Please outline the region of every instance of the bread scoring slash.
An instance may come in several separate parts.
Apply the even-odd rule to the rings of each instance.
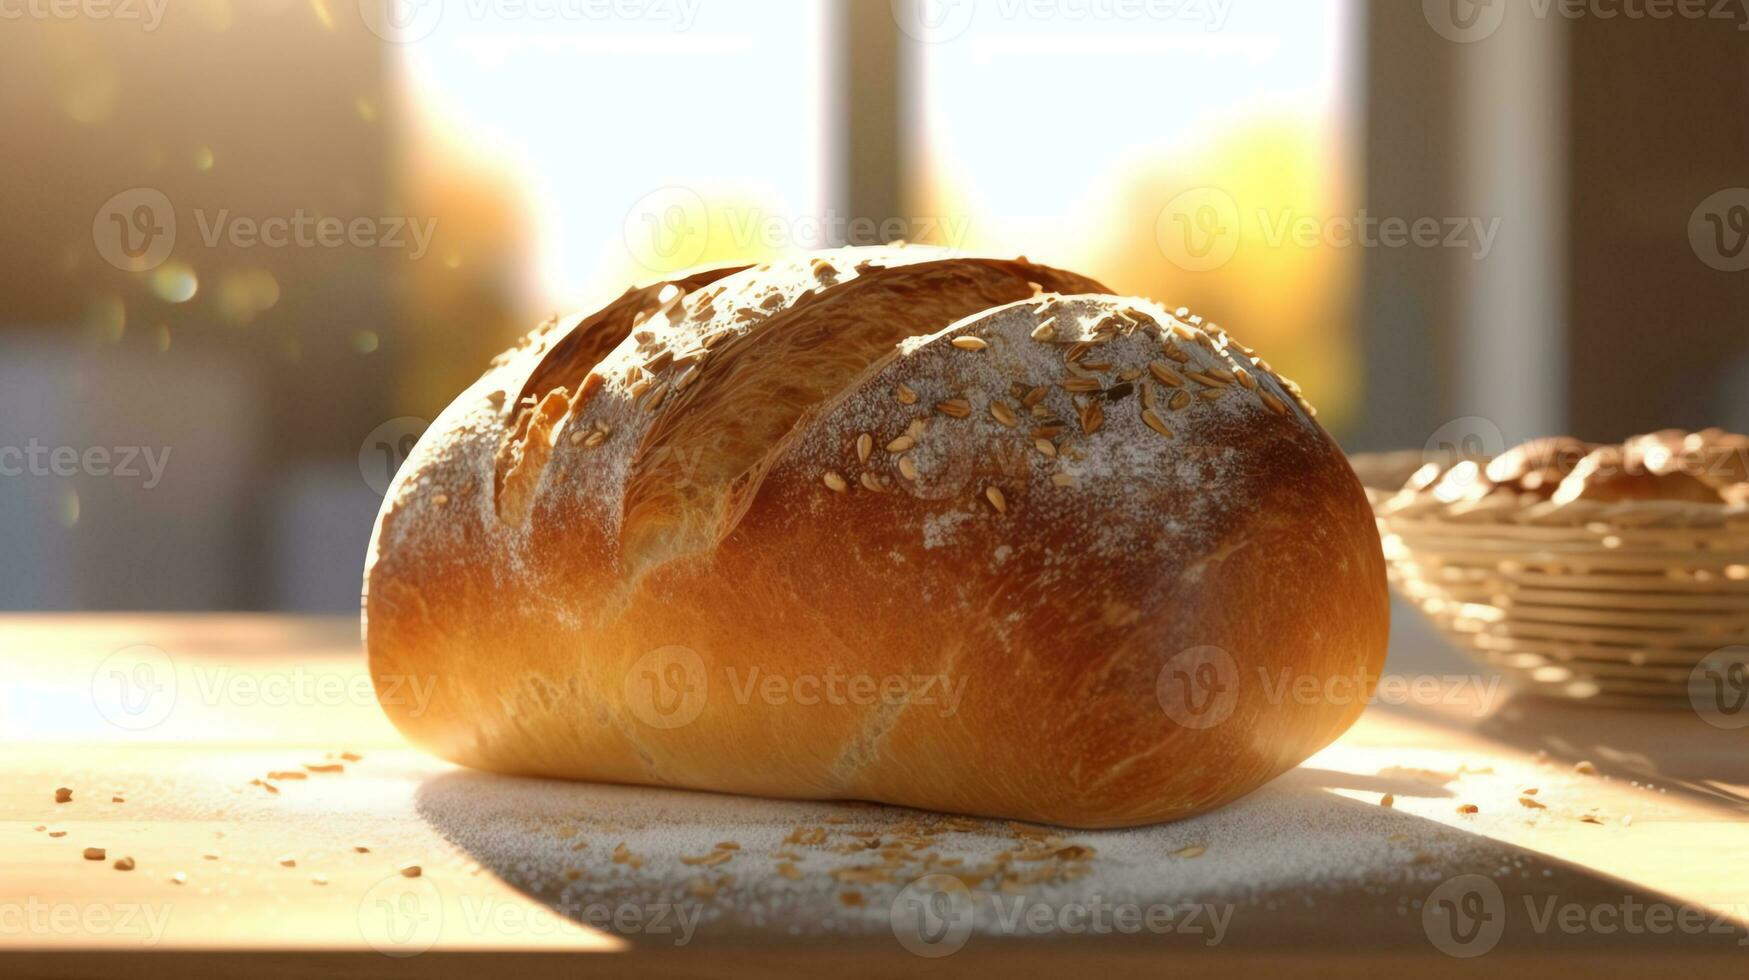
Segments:
[[[1383,663],[1389,617],[1380,542],[1360,484],[1296,387],[1213,324],[1048,266],[909,247],[833,250],[757,267],[705,271],[630,291],[599,312],[546,324],[501,358],[435,422],[388,492],[366,562],[365,637],[380,692],[398,677],[422,677],[432,694],[418,706],[383,697],[385,712],[417,743],[462,764],[504,772],[799,798],[858,799],[1083,827],[1134,825],[1188,816],[1240,797],[1329,743],[1357,717]]]

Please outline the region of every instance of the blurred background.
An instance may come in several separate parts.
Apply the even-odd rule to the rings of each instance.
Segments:
[[[1300,382],[1350,451],[1470,444],[1489,451],[1548,432],[1608,440],[1663,426],[1749,425],[1749,16],[1740,5],[1398,0],[0,0],[0,558],[0,610],[355,610],[369,528],[389,478],[423,428],[497,353],[549,312],[599,304],[634,283],[688,266],[898,238],[1043,260],[1212,317]]]

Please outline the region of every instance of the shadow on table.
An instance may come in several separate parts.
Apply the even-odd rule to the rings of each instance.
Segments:
[[[1591,707],[1579,702],[1515,693],[1482,719],[1441,715],[1383,704],[1372,709],[1472,733],[1529,754],[1545,751],[1551,759],[1568,766],[1589,761],[1605,775],[1647,783],[1743,814],[1749,813],[1749,731],[1722,728],[1687,710],[1639,710]]]

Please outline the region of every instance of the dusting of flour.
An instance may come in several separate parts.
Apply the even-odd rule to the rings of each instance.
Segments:
[[[1526,874],[1524,860],[1487,839],[1393,809],[1331,793],[1300,772],[1215,812],[1169,824],[1122,830],[1082,831],[945,815],[871,804],[785,801],[454,772],[425,784],[416,802],[421,816],[474,859],[512,884],[560,910],[664,901],[694,910],[702,928],[780,928],[795,936],[885,934],[902,888],[928,874],[964,875],[978,904],[977,929],[996,930],[996,904],[1013,895],[1052,906],[1126,904],[1149,907],[1219,902],[1240,909],[1273,909],[1279,901],[1309,906],[1319,894],[1372,893],[1407,908],[1432,885],[1453,873]]]

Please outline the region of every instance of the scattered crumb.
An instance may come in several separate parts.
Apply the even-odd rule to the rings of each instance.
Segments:
[[[127,802],[122,796],[116,795],[112,797],[111,802],[119,804]]]
[[[221,855],[217,852],[207,852],[202,855],[203,860],[215,861],[220,859]]]
[[[1479,807],[1474,804],[1465,803],[1457,807],[1457,812],[1461,814],[1475,814],[1479,812]]]
[[[804,877],[797,865],[791,862],[785,861],[777,864],[775,869],[777,874],[784,878],[792,880],[800,880]]]
[[[83,857],[87,860],[96,861],[100,861],[105,859],[107,855],[106,849],[99,847],[86,847],[83,852]]]
[[[1587,760],[1581,760],[1573,765],[1573,771],[1578,774],[1583,775],[1596,775],[1598,771],[1594,764]]]
[[[709,899],[715,897],[719,889],[718,885],[703,878],[694,878],[689,881],[688,890],[693,896],[702,899]]]
[[[67,831],[50,831],[47,836],[54,838],[59,838],[67,836]]]
[[[288,781],[295,781],[307,779],[307,774],[301,771],[289,770],[276,771],[269,772],[266,778],[271,780]]]
[[[847,891],[838,893],[839,902],[848,907],[860,907],[864,905],[864,898],[862,893],[854,891]]]
[[[1172,852],[1173,856],[1187,859],[1199,857],[1206,853],[1206,846],[1199,844],[1191,844]]]
[[[1390,793],[1386,793],[1380,798],[1379,805],[1382,807],[1389,808],[1394,807],[1394,795]]]
[[[317,886],[324,886],[328,884],[328,878],[319,874],[311,877],[311,883]]]
[[[304,768],[310,772],[315,773],[339,773],[344,771],[344,765],[340,763],[305,763]]]
[[[131,871],[135,869],[136,865],[135,860],[130,856],[125,856],[116,860],[113,865],[116,870],[125,871]]]
[[[1527,796],[1534,796],[1538,794],[1539,790],[1537,787],[1529,787],[1521,790],[1521,794]]]
[[[286,854],[278,858],[278,864],[288,868],[295,867],[297,862],[295,856],[290,854]]]
[[[168,879],[172,884],[179,885],[187,884],[187,876],[185,872],[178,871],[170,875]]]
[[[371,849],[369,845],[362,843],[354,843],[351,848],[357,853],[370,853]]]
[[[419,878],[422,874],[422,867],[415,864],[410,864],[399,869],[400,875],[407,878]]]
[[[55,789],[55,803],[66,803],[71,802],[73,794],[73,790],[65,787]]]
[[[1537,809],[1535,810],[1548,809],[1545,805],[1534,799],[1528,796],[1520,796],[1518,800],[1521,806],[1530,809]]]

